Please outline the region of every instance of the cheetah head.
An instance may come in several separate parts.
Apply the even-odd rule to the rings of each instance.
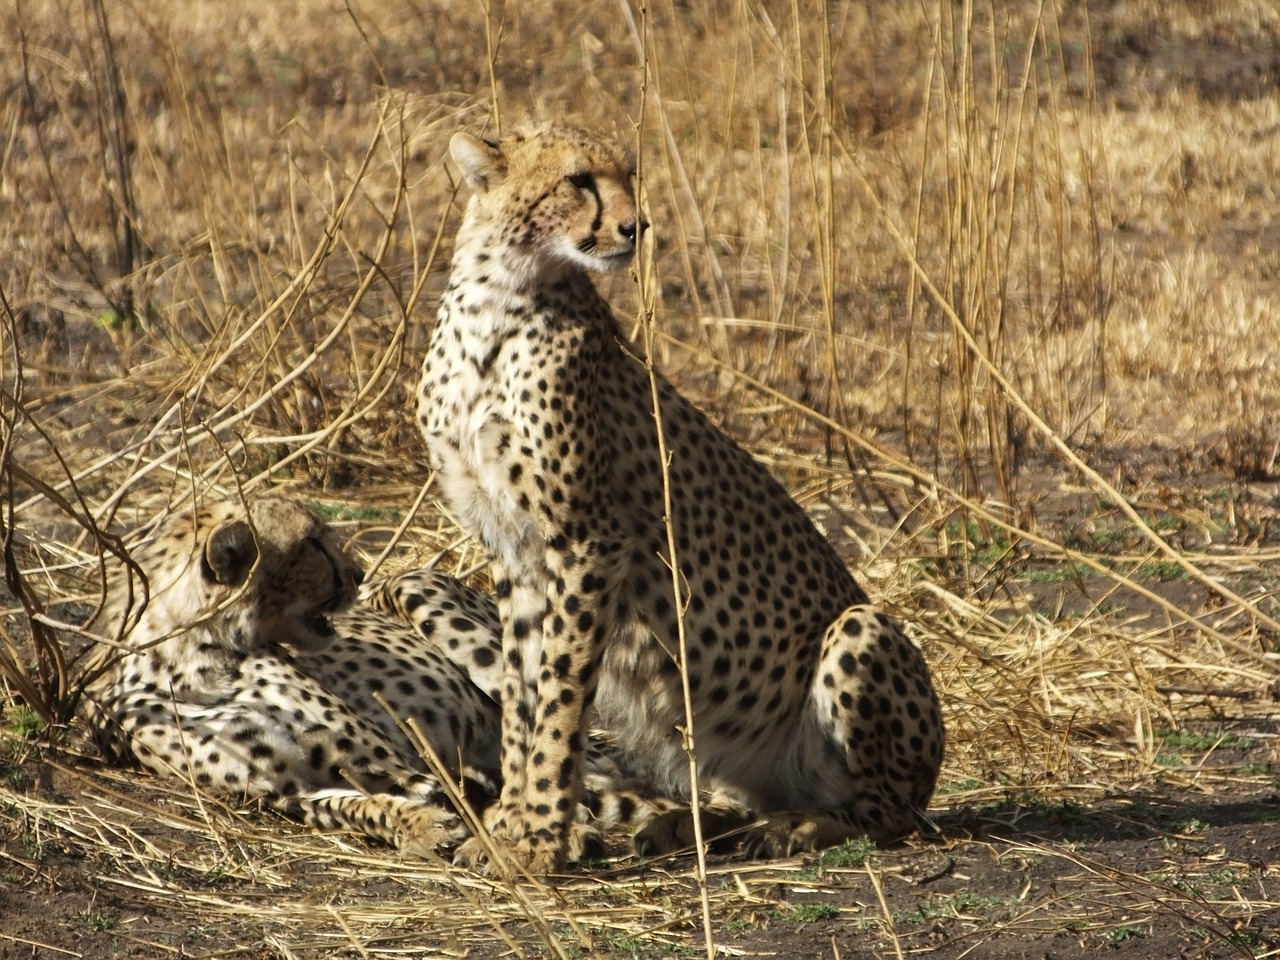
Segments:
[[[280,498],[261,498],[246,505],[237,499],[214,502],[172,516],[151,542],[133,554],[146,576],[149,598],[143,610],[135,609],[126,583],[115,584],[110,616],[116,620],[137,616],[129,631],[130,638],[144,647],[164,636],[173,656],[190,657],[190,630],[202,631],[201,648],[224,655],[234,650],[246,652],[255,646],[281,644],[298,649],[315,649],[328,643],[335,634],[327,616],[350,605],[363,576],[359,566],[343,549],[335,532],[300,504]]]
[[[263,498],[250,503],[248,515],[233,516],[214,525],[204,540],[198,568],[207,590],[213,595],[240,595],[236,603],[244,604],[255,634],[262,639],[303,650],[321,647],[335,635],[326,615],[345,609],[354,599],[363,575],[359,565],[344,551],[336,533],[307,509],[287,499]]]
[[[504,262],[517,270],[522,257],[529,275],[542,277],[566,266],[592,271],[611,271],[625,266],[632,258],[639,233],[646,226],[637,216],[634,194],[635,163],[622,144],[569,127],[548,127],[534,132],[516,134],[491,142],[460,131],[450,142],[451,155],[474,194],[467,211],[470,220],[503,225],[500,239]]]

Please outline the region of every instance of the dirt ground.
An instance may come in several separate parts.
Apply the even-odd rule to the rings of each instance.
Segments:
[[[1161,785],[1106,795],[1083,786],[1058,800],[1003,798],[950,805],[944,795],[935,813],[939,835],[868,855],[851,847],[783,862],[757,863],[715,855],[708,864],[717,945],[727,956],[861,958],[921,955],[953,960],[967,957],[1066,960],[1110,954],[1133,958],[1266,957],[1280,949],[1280,789],[1232,783],[1229,774],[1197,787],[1202,770],[1280,769],[1280,729],[1273,723],[1224,723],[1171,747],[1170,767],[1192,784],[1180,789]],[[298,858],[288,869],[285,890],[197,866],[214,842],[193,823],[184,828],[147,814],[149,804],[166,802],[144,778],[97,770],[90,761],[59,757],[48,762],[33,759],[7,774],[35,778],[21,796],[0,797],[0,958],[361,956],[334,919],[369,906],[404,916],[366,946],[414,956],[510,956],[494,929],[470,922],[430,922],[437,914],[471,916],[474,908],[446,883],[416,875],[385,851],[362,851],[363,868],[335,883],[329,858]],[[590,867],[593,906],[582,912],[595,949],[606,957],[699,955],[698,894],[687,859],[636,865],[624,859]],[[650,903],[657,922],[645,933],[610,931],[605,903]],[[105,832],[128,834],[153,857],[148,880],[102,844]],[[323,919],[309,923],[271,915],[269,897],[311,904]],[[550,955],[522,920],[507,920],[503,927],[528,956]],[[224,840],[226,857],[251,861],[255,845]],[[581,874],[564,880],[569,898],[585,883]],[[417,902],[432,908],[420,923],[409,918]],[[96,810],[88,821],[76,808]],[[573,933],[557,925],[567,944]]]

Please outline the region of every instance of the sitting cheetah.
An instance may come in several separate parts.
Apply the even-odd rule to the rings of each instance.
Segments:
[[[317,827],[350,830],[421,855],[459,841],[467,832],[396,718],[413,723],[445,763],[461,774],[470,800],[479,804],[497,793],[489,774],[497,766],[499,717],[495,701],[472,683],[466,671],[484,643],[493,646],[492,614],[477,609],[473,593],[450,577],[423,572],[416,582],[423,624],[439,624],[437,643],[424,642],[422,633],[353,601],[363,574],[343,551],[334,532],[299,504],[266,497],[245,507],[238,501],[221,502],[173,517],[157,538],[133,554],[149,580],[150,601],[126,638],[134,648],[86,689],[89,727],[110,759],[135,758],[151,771],[180,778],[234,800],[251,798]],[[113,602],[116,621],[123,613],[118,597]]]
[[[234,800],[253,798],[316,827],[346,829],[421,855],[455,843],[467,834],[438,781],[428,772],[415,741],[419,735],[462,780],[467,801],[479,808],[496,796],[495,775],[499,759],[500,626],[494,601],[442,572],[415,569],[370,587],[363,602],[352,603],[363,575],[329,529],[300,504],[267,497],[245,507],[241,501],[221,502],[173,517],[157,537],[133,555],[149,579],[150,601],[126,638],[137,651],[118,660],[85,691],[89,725],[105,755],[117,761],[133,758],[158,774],[178,777]],[[588,768],[588,790],[571,839],[576,852],[599,847],[599,828],[644,822],[672,806],[627,776],[601,743],[593,743]],[[117,622],[124,614],[119,594],[108,611]]]
[[[944,728],[927,667],[918,649],[866,596],[807,516],[765,469],[664,380],[658,379],[662,426],[670,457],[670,497],[683,599],[674,598],[664,522],[664,494],[648,372],[587,274],[628,265],[641,228],[633,198],[634,166],[621,146],[578,130],[552,127],[491,142],[460,132],[451,139],[451,154],[473,192],[458,232],[450,277],[424,361],[416,414],[447,502],[463,526],[482,541],[490,555],[503,627],[502,794],[485,819],[495,839],[535,872],[560,868],[583,777],[584,733],[592,704],[632,757],[645,762],[659,789],[688,797],[690,780],[680,732],[685,719],[677,657],[678,620],[683,603],[700,783],[717,801],[709,813],[716,830],[745,824],[748,849],[765,856],[824,846],[861,833],[886,842],[911,833],[932,795],[943,753]],[[635,838],[641,852],[660,854],[689,842],[688,811],[660,816]],[[468,844],[462,858],[483,858]]]

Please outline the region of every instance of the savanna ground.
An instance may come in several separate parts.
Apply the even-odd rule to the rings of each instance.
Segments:
[[[5,605],[0,625],[0,957],[774,956],[783,957],[1262,957],[1280,955],[1280,375],[1280,197],[1280,11],[1268,0],[1024,3],[607,2],[455,3],[444,0],[280,0],[246,13],[233,3],[18,0],[0,10],[0,454]],[[638,144],[652,243],[609,295],[674,380],[782,476],[877,597],[913,627],[941,687],[951,743],[933,813],[939,833],[884,852],[855,846],[763,865],[723,856],[639,864],[624,855],[543,883],[503,884],[288,824],[94,761],[73,718],[86,623],[133,530],[195,492],[285,490],[325,509],[369,563],[387,570],[435,558],[466,576],[484,576],[480,555],[439,510],[408,406],[459,211],[445,150],[450,133],[555,117],[612,129]]]

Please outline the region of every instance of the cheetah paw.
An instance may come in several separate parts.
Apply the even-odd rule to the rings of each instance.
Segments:
[[[665,856],[692,850],[696,844],[692,812],[689,808],[680,808],[656,816],[634,835],[633,844],[636,854],[643,857]],[[699,812],[703,838],[714,843],[727,834],[740,829],[745,825],[753,822],[754,818],[746,810],[704,808]]]
[[[687,810],[667,812],[654,818],[647,824],[636,832],[633,838],[633,850],[639,857],[658,857],[672,854],[693,848],[692,820]]]
[[[816,849],[816,825],[811,822],[794,825],[783,823],[772,822],[749,830],[743,838],[741,844],[742,853],[752,859],[772,859],[785,858]]]
[[[437,856],[442,849],[454,846],[467,835],[466,829],[457,815],[450,811],[424,804],[397,810],[395,816],[395,839],[397,848],[403,853],[420,857]]]
[[[454,857],[454,864],[484,875],[497,876],[515,876],[518,872],[514,866],[518,861],[516,854],[519,840],[525,832],[523,823],[516,814],[494,805],[488,808],[483,815],[483,835],[470,837],[457,847]]]
[[[567,861],[576,862],[586,859],[602,859],[608,854],[602,833],[595,825],[583,823],[572,823],[569,829],[567,845]]]
[[[491,848],[497,848],[497,842],[490,838],[486,841],[478,837],[470,837],[456,848],[453,859],[454,865],[482,875],[491,875],[497,872],[492,869],[493,861],[491,854]]]
[[[501,843],[495,838],[472,837],[460,844],[455,852],[453,864],[486,876],[516,879],[523,875],[544,876],[563,870],[563,862],[557,849],[548,846],[532,847],[527,842],[514,844]]]
[[[770,814],[747,830],[742,838],[741,849],[747,856],[758,859],[784,858],[833,846],[851,838],[864,835],[865,831],[839,817],[819,811]]]

